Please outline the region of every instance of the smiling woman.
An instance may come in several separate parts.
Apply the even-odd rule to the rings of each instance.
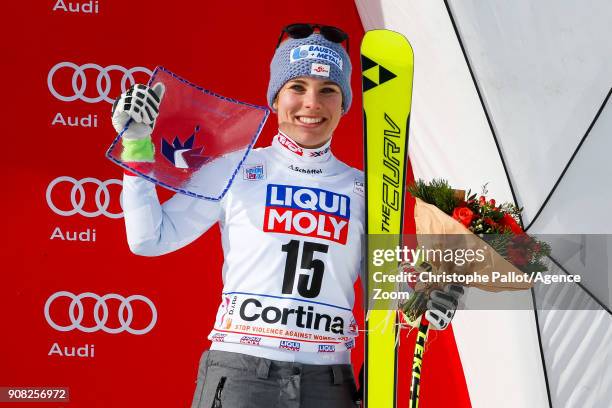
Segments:
[[[178,194],[160,206],[152,183],[129,174],[124,176],[123,202],[128,242],[134,254],[156,256],[179,249],[196,239],[216,223],[220,223],[224,253],[224,286],[214,326],[208,337],[213,343],[202,357],[192,406],[197,408],[286,406],[328,408],[355,407],[356,387],[350,362],[358,329],[353,313],[355,281],[360,274],[364,227],[363,173],[338,160],[331,152],[331,138],[343,114],[349,109],[352,97],[350,86],[351,63],[342,43],[349,39],[340,29],[327,26],[296,24],[284,29],[270,66],[268,103],[278,115],[278,133],[269,147],[253,150],[243,165],[244,174],[252,177],[237,177],[220,202],[205,201]],[[158,112],[164,105],[164,89],[139,85],[128,95],[122,96],[116,104],[113,123],[120,131],[125,125],[128,112],[135,113],[123,145],[125,154],[132,146],[138,150],[128,156],[151,161],[153,149],[150,137]],[[146,114],[130,111],[130,102],[139,96],[146,99],[141,106],[150,106]]]

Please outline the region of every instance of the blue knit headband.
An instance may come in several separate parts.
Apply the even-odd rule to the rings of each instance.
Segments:
[[[352,94],[350,86],[351,64],[349,57],[342,45],[329,41],[316,32],[308,37],[300,39],[288,38],[278,47],[270,64],[270,80],[267,95],[269,106],[273,109],[272,105],[278,93],[284,84],[290,80],[299,77],[310,77],[329,80],[335,82],[341,89],[343,97],[343,109],[345,114],[351,106]]]

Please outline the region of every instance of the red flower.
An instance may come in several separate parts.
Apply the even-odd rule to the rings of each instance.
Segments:
[[[524,233],[522,229],[511,215],[505,213],[500,221],[500,224],[510,229],[513,233],[517,235],[522,234]]]
[[[460,222],[467,228],[469,227],[474,217],[474,214],[469,208],[465,207],[456,207],[453,211],[453,218]]]
[[[518,267],[527,265],[530,259],[527,251],[521,249],[509,247],[507,251],[508,256],[511,263]]]
[[[480,205],[484,205],[486,202],[486,197],[484,196],[480,196],[479,199],[479,203]]]
[[[495,206],[496,203],[494,199],[490,199],[489,201],[489,205],[492,207],[496,207]]]
[[[490,217],[485,217],[484,219],[483,217],[483,222],[493,228],[495,228],[498,226],[496,222]]]

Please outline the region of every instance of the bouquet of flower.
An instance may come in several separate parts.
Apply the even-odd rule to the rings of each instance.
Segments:
[[[520,217],[521,209],[510,203],[496,204],[495,199],[487,199],[486,184],[481,195],[477,199],[477,194],[452,189],[446,180],[434,180],[429,183],[419,180],[407,188],[415,198],[415,222],[420,239],[427,240],[428,234],[474,234],[483,240],[467,238],[467,247],[483,246],[483,242],[486,249],[485,262],[478,265],[472,264],[460,269],[440,263],[422,262],[412,267],[401,265],[404,270],[412,273],[435,272],[443,268],[455,274],[479,273],[483,275],[489,275],[493,272],[509,274],[519,272],[531,274],[548,270],[543,260],[550,254],[550,246],[546,243],[529,237],[520,226]],[[429,291],[440,288],[440,284],[424,284],[416,282],[415,290],[405,304],[401,305],[401,310],[411,322],[425,312]],[[467,286],[474,286],[487,291],[516,290],[530,288],[531,284],[513,282],[507,278],[505,282],[475,283]]]

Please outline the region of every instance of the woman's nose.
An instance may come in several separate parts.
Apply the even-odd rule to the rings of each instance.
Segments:
[[[304,95],[304,97],[303,101],[304,107],[312,109],[319,109],[321,106],[320,96],[319,95],[316,91],[312,90],[308,90]]]

